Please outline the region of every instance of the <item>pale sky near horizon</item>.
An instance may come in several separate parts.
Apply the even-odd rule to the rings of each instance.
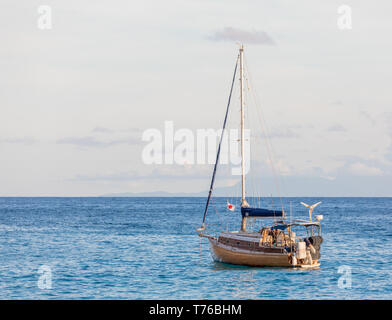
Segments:
[[[93,196],[112,193],[167,191],[172,192],[197,192],[209,189],[211,166],[197,164],[184,166],[143,164],[141,155],[146,143],[141,140],[142,132],[150,128],[163,129],[165,120],[173,121],[175,129],[188,128],[192,130],[221,127],[238,46],[234,38],[241,37],[245,43],[246,57],[262,103],[265,120],[269,127],[277,165],[287,183],[282,195],[331,196],[392,196],[392,19],[392,3],[388,1],[324,1],[304,0],[294,1],[170,0],[124,1],[120,0],[84,2],[76,1],[4,1],[0,7],[0,196]],[[337,27],[338,7],[345,4],[352,8],[352,30],[342,30]],[[52,8],[52,29],[42,30],[37,27],[38,7],[44,4]]]

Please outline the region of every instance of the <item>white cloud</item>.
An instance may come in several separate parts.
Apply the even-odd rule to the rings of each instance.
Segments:
[[[339,124],[334,124],[336,125],[333,125],[327,128],[327,131],[332,132],[343,132],[347,131],[343,126]]]
[[[257,30],[249,31],[230,27],[226,27],[221,31],[217,31],[214,35],[210,37],[211,40],[216,41],[226,41],[239,42],[249,44],[260,44],[273,45],[275,44],[271,37],[267,33],[263,31],[255,31]]]
[[[359,162],[358,162],[349,166],[349,170],[352,174],[360,176],[379,176],[383,174],[383,171],[380,169],[376,167],[371,167]]]

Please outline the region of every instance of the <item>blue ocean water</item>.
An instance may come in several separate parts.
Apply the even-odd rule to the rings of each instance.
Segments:
[[[307,218],[307,211],[298,201],[313,203],[323,200],[315,213],[324,215],[322,230],[324,239],[320,269],[310,270],[234,266],[213,261],[210,254],[208,241],[198,237],[194,229],[200,226],[206,198],[0,198],[0,299],[392,299],[392,198],[284,198],[286,205],[292,202],[292,218]],[[230,229],[238,229],[240,222],[240,214],[225,211],[226,199],[215,198],[207,219],[211,226],[221,224]],[[41,275],[38,271],[43,267],[50,271],[51,288],[43,288],[39,284]],[[338,272],[341,266],[351,271],[351,285],[340,277],[345,275]]]

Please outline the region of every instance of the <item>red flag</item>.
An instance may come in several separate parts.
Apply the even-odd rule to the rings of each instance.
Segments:
[[[227,206],[228,210],[233,211],[235,210],[235,206],[232,204],[228,202],[227,201]]]

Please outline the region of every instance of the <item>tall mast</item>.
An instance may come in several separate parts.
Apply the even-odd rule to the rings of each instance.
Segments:
[[[241,114],[241,140],[240,138],[241,144],[241,184],[242,188],[241,205],[242,207],[246,207],[249,206],[245,198],[245,161],[244,138],[244,117],[245,119],[244,112],[244,82],[243,59],[243,53],[244,49],[242,44],[240,47],[240,92]]]

